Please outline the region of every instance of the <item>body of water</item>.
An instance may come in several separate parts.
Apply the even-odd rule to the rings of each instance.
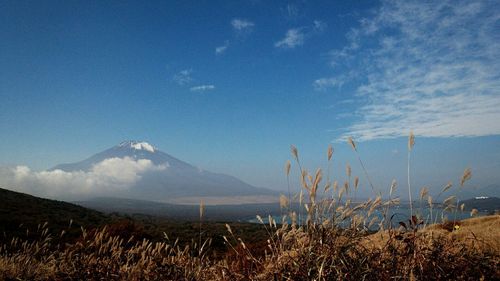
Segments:
[[[413,208],[413,215],[416,216],[426,224],[442,223],[446,221],[461,220],[471,218],[470,211],[449,211],[439,207],[431,209],[427,208]],[[411,218],[411,211],[409,206],[392,206],[389,210],[379,209],[373,212],[370,217],[366,219],[366,225],[374,218],[376,218],[376,222],[369,228],[373,230],[378,229],[379,222],[385,219],[385,225],[390,221],[393,227],[399,226],[399,222],[403,222],[408,225],[408,223]],[[264,222],[265,223],[269,223],[269,215],[278,223],[281,223],[286,214],[285,218],[290,225],[291,220],[286,211],[282,214],[263,214],[259,214]],[[343,221],[339,221],[338,224],[342,227],[348,227],[351,221],[348,218]],[[300,218],[301,216],[301,223],[304,224],[307,216],[303,207]],[[364,210],[359,210],[352,215],[359,214],[366,218],[368,212]],[[261,223],[256,217],[247,221],[254,223]],[[477,216],[486,215],[485,213],[478,213]]]

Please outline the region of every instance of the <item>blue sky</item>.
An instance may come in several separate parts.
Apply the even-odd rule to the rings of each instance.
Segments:
[[[412,129],[417,138],[413,162],[414,184],[439,189],[450,180],[457,182],[464,168],[471,167],[473,172],[472,187],[500,184],[500,9],[497,1],[334,1],[147,1],[1,1],[0,10],[0,165],[26,165],[35,170],[43,170],[60,163],[78,161],[127,139],[146,140],[170,154],[208,170],[234,175],[254,185],[282,189],[287,185],[282,171],[284,162],[290,158],[289,145],[295,143],[309,170],[325,165],[327,144],[334,145],[334,172],[343,176],[346,163],[350,163],[366,185],[356,158],[344,141],[347,136],[353,136],[372,178],[381,189],[386,189],[394,177],[403,184],[406,168],[406,137]]]

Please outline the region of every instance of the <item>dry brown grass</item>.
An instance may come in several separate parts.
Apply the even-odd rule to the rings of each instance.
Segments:
[[[424,232],[432,232],[436,234],[445,236],[455,241],[459,241],[471,246],[491,249],[496,252],[500,253],[500,215],[493,215],[488,216],[472,218],[460,221],[456,223],[450,222],[449,223],[432,225],[424,229]],[[458,225],[458,229],[454,229],[454,225]]]
[[[419,230],[417,235],[431,239],[446,239],[457,243],[476,247],[480,250],[490,250],[494,252],[500,253],[500,215],[491,215],[489,216],[472,218],[454,222],[453,221],[437,224],[429,225]],[[387,244],[394,232],[400,234],[404,234],[404,228],[390,230],[380,231],[365,237],[362,242],[364,246],[371,248],[376,248],[381,249]]]
[[[269,217],[266,222],[258,216],[268,235],[261,238],[262,243],[246,244],[228,224],[227,233],[224,237],[228,251],[226,255],[215,257],[210,255],[211,239],[202,240],[202,222],[204,207],[200,206],[199,238],[183,248],[175,241],[152,242],[146,239],[137,241],[132,237],[127,239],[106,228],[87,232],[82,229],[82,237],[73,243],[63,245],[55,243],[46,228],[40,228],[40,239],[30,242],[16,238],[0,245],[0,280],[267,280],[500,280],[500,215],[430,225],[419,218],[412,216],[398,228],[392,226],[391,218],[387,215],[391,207],[399,204],[399,198],[392,198],[396,183],[392,183],[389,200],[385,201],[381,195],[362,203],[352,203],[350,180],[339,190],[335,180],[331,189],[329,174],[324,189],[321,183],[323,177],[320,168],[312,175],[300,167],[297,147],[291,146],[291,152],[299,167],[301,187],[298,197],[281,196],[283,219],[280,223]],[[300,209],[306,209],[306,221],[301,224],[301,214],[292,209],[293,203],[300,203]],[[452,212],[457,212],[458,200],[448,199],[445,205]],[[425,188],[421,194],[420,201],[426,200],[432,209],[432,200]],[[469,169],[462,179],[461,186],[472,175]],[[361,164],[354,140],[348,139]],[[329,147],[327,153],[328,162],[332,160],[333,150]],[[287,164],[284,171],[288,177],[291,166]],[[355,176],[354,185],[356,191],[360,181]],[[378,226],[380,230],[373,235],[372,226]],[[366,171],[363,165],[363,171],[372,187]],[[350,178],[352,171],[349,167],[347,172]]]

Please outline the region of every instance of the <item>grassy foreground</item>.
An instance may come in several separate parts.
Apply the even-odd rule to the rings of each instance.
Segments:
[[[206,235],[205,229],[210,226],[203,223],[204,207],[200,205],[200,217],[198,228],[191,228],[198,236],[189,243],[182,244],[167,237],[160,241],[154,241],[146,238],[138,239],[132,235],[123,235],[110,226],[86,231],[82,228],[80,237],[71,242],[60,243],[43,227],[38,228],[36,241],[16,238],[0,244],[0,280],[267,280],[500,280],[500,215],[474,218],[462,221],[447,220],[442,218],[453,217],[464,210],[456,195],[444,199],[440,214],[427,189],[421,189],[419,203],[426,202],[431,215],[425,218],[416,208],[407,220],[394,223],[390,214],[390,209],[399,204],[399,199],[391,197],[398,184],[391,185],[387,199],[376,193],[362,162],[358,157],[367,179],[374,192],[374,198],[362,203],[353,203],[359,183],[358,176],[351,182],[351,167],[347,167],[346,172],[349,179],[340,187],[337,182],[330,182],[328,171],[326,183],[322,185],[323,175],[321,169],[312,174],[301,168],[297,149],[292,146],[292,154],[298,164],[302,186],[297,196],[281,196],[282,220],[278,223],[271,217],[264,219],[257,216],[264,230],[256,233],[252,243],[242,237],[237,225],[225,225],[226,229],[222,237],[226,252],[214,251],[213,237]],[[466,169],[460,181],[461,188],[471,176],[471,169]],[[288,178],[291,165],[288,161],[284,169]],[[333,151],[331,146],[328,150],[328,162],[332,159]],[[408,190],[411,195],[410,172],[408,168]],[[452,188],[450,184],[443,188],[442,192],[448,192]],[[410,135],[409,152],[415,142]],[[353,150],[357,153],[356,145],[350,140]],[[477,210],[472,210],[471,216],[477,215]],[[60,236],[66,235],[63,229]]]
[[[500,280],[500,215],[462,220],[458,230],[450,230],[446,223],[415,230],[386,230],[370,235],[360,230],[332,228],[329,224],[312,225],[301,227],[284,225],[276,226],[272,223],[266,226],[269,231],[268,241],[262,245],[248,246],[234,234],[229,225],[225,239],[230,250],[226,254],[217,256],[210,252],[210,240],[204,241],[201,247],[195,242],[182,248],[175,242],[153,242],[146,240],[123,239],[108,228],[83,233],[76,242],[64,245],[54,244],[46,229],[41,229],[40,240],[30,242],[15,239],[0,246],[0,280],[378,280]]]

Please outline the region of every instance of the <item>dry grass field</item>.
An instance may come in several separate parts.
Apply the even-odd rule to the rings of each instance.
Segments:
[[[418,236],[425,237],[431,241],[436,239],[453,241],[459,244],[478,248],[478,250],[491,250],[500,254],[500,215],[491,215],[489,216],[477,217],[455,222],[451,222],[429,225],[417,232]],[[391,234],[394,230],[382,231],[366,236],[363,242],[367,247],[374,248],[382,248],[390,238]]]
[[[137,239],[133,236],[125,237],[107,227],[86,230],[82,228],[80,238],[68,243],[58,243],[43,225],[38,230],[38,239],[31,241],[21,238],[15,238],[0,245],[0,280],[267,280],[500,280],[500,215],[477,217],[460,221],[440,221],[436,223],[428,223],[416,212],[405,221],[397,222],[396,228],[387,212],[399,204],[399,199],[392,197],[396,184],[390,187],[388,199],[382,199],[381,194],[376,194],[366,202],[354,204],[351,200],[355,195],[359,182],[357,176],[342,185],[329,181],[329,170],[323,182],[323,173],[320,169],[311,174],[301,167],[297,149],[292,146],[292,154],[301,173],[300,181],[302,185],[297,197],[281,196],[282,221],[256,216],[265,230],[252,244],[242,239],[234,225],[226,224],[226,231],[223,235],[226,251],[222,254],[212,251],[213,238],[203,234],[207,225],[203,223],[204,207],[200,205],[200,219],[197,231],[199,236],[183,246],[173,237],[166,237],[157,243],[147,239]],[[441,213],[452,217],[463,209],[453,195],[445,199]],[[420,200],[425,202],[438,218],[436,205],[425,189],[420,194]],[[463,187],[471,176],[471,170],[465,169],[459,185]],[[291,165],[289,161],[285,166],[285,174],[289,178]],[[328,161],[332,159],[333,150],[329,148],[327,153]],[[442,192],[453,192],[453,186],[446,186]],[[414,143],[414,137],[409,138],[409,153]],[[357,154],[356,143],[348,141]],[[351,179],[351,170],[349,166],[345,171]],[[318,197],[320,192],[331,196]],[[473,210],[470,216],[475,216],[477,212]],[[358,155],[362,168],[364,163]],[[369,174],[364,170],[365,174],[369,181]],[[64,229],[60,236],[66,235]]]

